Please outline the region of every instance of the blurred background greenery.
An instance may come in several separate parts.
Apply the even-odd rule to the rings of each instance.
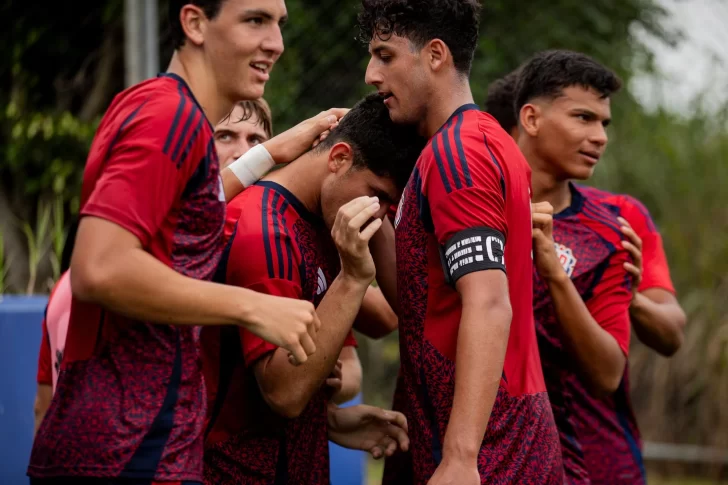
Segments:
[[[728,247],[728,108],[707,95],[687,104],[695,109],[675,111],[658,104],[646,108],[630,88],[613,100],[614,123],[610,129],[610,145],[592,183],[607,189],[634,195],[646,204],[663,235],[674,281],[689,318],[684,347],[673,359],[663,359],[634,340],[631,357],[632,395],[645,440],[696,444],[728,448]],[[123,0],[105,0],[70,9],[67,3],[51,2],[39,8],[30,2],[3,2],[0,13],[8,21],[0,36],[4,54],[0,63],[0,292],[23,293],[46,292],[57,276],[67,225],[77,212],[81,176],[87,150],[100,116],[116,93],[124,89]],[[538,49],[567,48],[586,52],[619,72],[629,87],[635,78],[655,74],[655,46],[666,49],[679,47],[686,34],[670,26],[670,14],[659,0],[556,0],[551,2],[494,0],[483,2],[482,31],[471,79],[476,101],[482,104],[488,83],[511,70]],[[349,106],[370,89],[363,82],[367,50],[355,40],[356,0],[286,1],[291,20],[284,30],[286,49],[265,92],[274,112],[274,130],[280,131],[326,107]],[[360,354],[365,367],[365,399],[369,402],[389,406],[398,364],[397,335],[376,342],[361,338]],[[711,479],[720,476],[716,467],[663,468],[657,472],[697,472]],[[165,39],[160,47],[160,71],[165,67],[172,51]],[[160,0],[160,32],[165,33],[166,1]]]

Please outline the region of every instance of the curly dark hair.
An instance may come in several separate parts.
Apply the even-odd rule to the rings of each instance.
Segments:
[[[452,54],[455,67],[462,74],[469,74],[478,40],[480,4],[478,0],[362,0],[361,10],[358,16],[359,39],[367,45],[375,36],[383,40],[392,35],[406,37],[416,48],[421,48],[432,39],[440,39],[447,45]]]
[[[596,90],[604,99],[621,90],[622,83],[618,76],[609,69],[585,54],[566,50],[550,50],[537,53],[521,67],[516,88],[516,100],[515,109],[517,113],[527,103],[531,100],[540,97],[558,97],[564,89],[573,86],[579,86]]]
[[[381,96],[375,93],[367,96],[356,104],[341,120],[337,127],[314,150],[321,151],[329,149],[339,142],[346,142],[353,148],[353,167],[365,168],[380,176],[392,178],[400,191],[405,187],[417,160],[427,141],[418,134],[414,125],[395,124],[392,120]]]
[[[169,29],[172,44],[174,49],[178,49],[184,45],[186,37],[180,22],[180,12],[183,6],[189,4],[195,5],[202,9],[208,19],[212,19],[216,17],[219,12],[222,5],[225,0],[169,0],[168,7],[168,15]]]
[[[513,128],[518,124],[515,106],[516,89],[519,73],[518,69],[494,81],[489,85],[484,107],[486,112],[492,115],[499,123],[504,130],[510,133]]]

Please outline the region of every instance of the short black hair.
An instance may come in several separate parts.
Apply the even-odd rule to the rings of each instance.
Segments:
[[[418,134],[414,125],[395,124],[391,119],[383,97],[375,93],[367,96],[356,104],[341,120],[336,128],[332,130],[328,137],[313,150],[328,150],[339,142],[347,142],[353,149],[353,167],[370,169],[375,175],[392,178],[398,189],[402,190],[406,185],[417,160],[427,141],[426,139]]]
[[[189,4],[195,5],[202,9],[208,19],[212,19],[216,17],[219,12],[222,5],[225,0],[169,0],[168,9],[168,19],[172,44],[174,49],[178,49],[184,45],[186,37],[181,25],[180,18],[180,12],[183,6]]]
[[[621,89],[622,83],[618,76],[611,70],[585,54],[566,50],[550,50],[537,53],[521,67],[517,82],[515,111],[517,112],[530,101],[539,97],[549,97],[554,98],[560,96],[565,88],[573,86],[579,86],[589,89],[593,89],[606,98],[617,92]]]
[[[488,88],[485,104],[485,111],[490,114],[496,119],[503,129],[509,133],[518,125],[515,103],[517,82],[518,80],[519,71],[518,69],[492,82]]]
[[[433,39],[440,39],[447,45],[452,54],[455,67],[462,74],[469,74],[478,40],[480,4],[477,0],[362,0],[362,6],[358,17],[359,39],[367,45],[375,36],[384,40],[393,34],[407,38],[415,46],[420,48]]]

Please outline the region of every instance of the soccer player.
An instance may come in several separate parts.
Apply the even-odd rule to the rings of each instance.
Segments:
[[[582,190],[590,191],[591,195],[600,198],[618,212],[622,233],[628,238],[623,244],[633,258],[634,264],[625,262],[625,267],[633,277],[634,283],[633,288],[634,296],[630,305],[630,317],[635,332],[640,341],[662,355],[668,357],[673,355],[680,347],[684,339],[683,331],[686,321],[686,316],[677,299],[675,290],[671,279],[661,236],[645,206],[638,200],[626,194],[613,194],[583,185]],[[515,88],[517,80],[517,70],[495,81],[489,85],[486,103],[487,110],[513,138],[518,139],[518,122],[515,116]]]
[[[263,143],[272,137],[272,116],[269,104],[261,98],[254,100],[247,100],[238,102],[230,113],[216,125],[214,133],[215,144],[220,162],[221,168],[225,168],[253,147]]]
[[[397,454],[386,463],[384,484],[472,485],[490,483],[562,484],[563,472],[557,433],[544,385],[533,320],[529,167],[514,142],[494,120],[473,104],[468,77],[478,37],[479,5],[475,0],[363,0],[359,21],[362,40],[368,43],[371,57],[366,74],[367,83],[375,85],[383,96],[393,122],[413,125],[429,140],[403,193],[396,217],[396,259],[387,251],[392,240],[391,227],[385,224],[372,242],[377,261],[378,281],[387,298],[398,311],[401,367],[395,395],[395,409],[405,412],[410,432],[411,454]],[[386,271],[396,261],[396,281]]]
[[[610,97],[621,88],[621,82],[614,73],[585,55],[568,51],[546,51],[536,55],[521,68],[516,89],[516,111],[519,116],[519,146],[533,169],[534,231],[534,259],[537,272],[534,276],[534,308],[544,373],[561,440],[565,469],[569,483],[635,483],[640,473],[641,461],[631,453],[630,435],[626,430],[621,413],[627,409],[617,393],[626,367],[630,334],[629,310],[632,281],[624,265],[631,260],[624,247],[617,214],[599,198],[571,183],[573,179],[584,180],[590,177],[607,145],[606,128],[610,121]],[[598,438],[605,445],[598,452],[610,477],[599,477],[591,467],[586,444]]]
[[[210,120],[221,120],[237,100],[260,98],[271,68],[283,50],[280,28],[287,15],[282,1],[268,0],[170,1],[171,20],[176,49],[167,72],[118,94],[99,125],[87,162],[81,198],[81,218],[71,265],[72,306],[66,344],[55,396],[35,438],[28,472],[33,483],[126,483],[130,480],[162,483],[201,482],[205,398],[198,352],[198,325],[223,324],[242,326],[292,352],[292,361],[303,362],[316,348],[311,338],[319,324],[311,303],[255,293],[245,289],[209,283],[222,253],[222,232],[225,204]],[[343,114],[334,109],[294,128],[289,134],[270,141],[266,151],[277,162],[289,161],[312,143],[324,123]],[[241,190],[243,183],[226,184]]]
[[[336,428],[336,421],[330,418],[340,412],[369,412],[367,407],[343,410],[332,407],[332,391],[324,384],[336,366],[338,355],[355,352],[351,328],[376,269],[367,245],[391,203],[396,201],[425,142],[412,127],[393,126],[381,97],[374,93],[357,104],[322,143],[293,163],[273,173],[230,201],[239,218],[222,260],[219,274],[226,282],[263,293],[305,300],[315,304],[322,326],[314,339],[318,351],[299,367],[289,365],[286,351],[264,341],[247,330],[218,327],[205,328],[202,335],[206,380],[209,384],[210,408],[205,454],[205,482],[209,484],[230,483],[262,484],[283,483],[328,483],[328,427]],[[405,430],[389,423],[393,441],[383,436],[385,452],[391,453]],[[342,388],[358,388],[360,376],[353,375],[345,369],[341,372]],[[405,419],[399,414],[400,427]],[[381,418],[372,425],[381,426]],[[368,432],[365,425],[359,432]]]
[[[615,194],[584,186],[577,186],[581,192],[588,193],[590,198],[599,199],[609,209],[617,214],[621,232],[628,240],[621,243],[632,255],[633,263],[627,262],[623,265],[633,278],[633,295],[629,309],[633,329],[641,341],[663,355],[670,356],[679,348],[683,338],[682,330],[685,323],[685,315],[677,301],[660,235],[646,208],[635,198],[621,194]],[[519,133],[515,116],[501,107],[511,105],[515,108],[515,87],[518,75],[513,73],[489,86],[487,105],[494,108],[491,113],[505,130]],[[625,420],[623,428],[630,443],[629,454],[633,454],[636,464],[642,461],[637,450],[642,449],[639,431],[629,397],[628,370],[627,364],[623,380],[613,398],[602,403],[619,404],[619,409],[601,408],[607,415],[618,413]],[[626,452],[624,443],[615,445],[611,440],[615,436],[611,433],[604,433],[604,443],[597,438],[584,443],[588,465],[593,481],[596,474],[604,476],[600,471],[603,467],[610,467],[617,459],[605,460],[604,457],[615,453]],[[631,480],[639,484],[644,480],[637,468],[632,467]]]

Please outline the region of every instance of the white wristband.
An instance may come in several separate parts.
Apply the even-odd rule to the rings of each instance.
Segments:
[[[265,147],[261,143],[252,148],[239,158],[230,164],[228,167],[245,187],[252,185],[265,175],[275,164],[274,160]]]

